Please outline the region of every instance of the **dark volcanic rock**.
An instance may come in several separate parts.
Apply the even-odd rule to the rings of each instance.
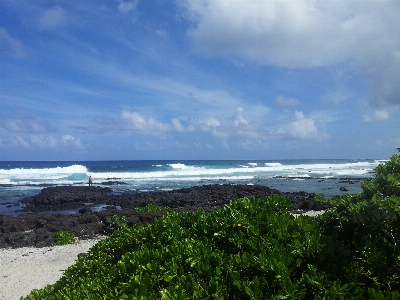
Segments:
[[[0,248],[9,247],[17,248],[18,247],[32,246],[41,247],[53,245],[56,243],[56,239],[52,235],[59,230],[67,230],[72,232],[78,237],[83,239],[88,238],[92,238],[97,235],[109,233],[109,226],[106,220],[116,215],[123,215],[127,217],[127,223],[131,226],[135,224],[147,224],[153,222],[154,218],[162,216],[165,213],[139,213],[130,209],[122,211],[118,210],[110,211],[104,211],[96,213],[90,213],[75,215],[47,214],[39,214],[35,213],[27,214],[23,214],[16,217],[0,215],[0,222],[1,226],[0,235]]]
[[[106,181],[101,183],[103,184],[101,185],[122,185],[126,184],[125,182],[121,181]]]
[[[54,187],[49,187],[42,189],[40,193],[31,198],[22,201],[27,204],[23,211],[36,212],[46,211],[65,210],[73,208],[84,207],[90,205],[106,202],[112,190],[108,187],[102,188],[103,187],[69,186],[58,186]]]
[[[21,214],[16,217],[0,215],[0,247],[13,247],[34,246],[39,247],[52,245],[56,243],[53,234],[60,230],[68,230],[74,233],[78,238],[90,238],[96,235],[110,233],[110,227],[106,220],[116,215],[125,216],[129,226],[136,224],[149,224],[155,219],[165,214],[163,213],[142,213],[136,212],[135,208],[152,203],[160,206],[173,208],[178,212],[194,211],[200,208],[209,211],[222,206],[238,198],[254,196],[260,198],[276,195],[282,195],[291,201],[293,210],[323,210],[329,206],[315,201],[314,194],[303,192],[285,193],[264,186],[254,185],[235,185],[225,184],[223,185],[206,185],[170,191],[140,192],[134,191],[118,194],[112,193],[111,188],[73,186],[55,187],[44,188],[40,193],[32,198],[25,200],[26,206],[25,211],[32,212]],[[54,214],[40,214],[36,212],[54,211],[69,209],[73,207],[79,209],[79,214],[70,215]],[[90,207],[96,204],[108,204],[107,210],[93,213]],[[123,209],[115,209],[116,205]]]

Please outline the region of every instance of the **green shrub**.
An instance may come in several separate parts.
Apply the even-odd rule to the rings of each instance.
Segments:
[[[117,229],[123,227],[127,226],[127,217],[125,216],[115,215],[106,219],[107,227],[107,231],[112,232]]]
[[[394,278],[399,272],[393,255],[388,256],[383,262],[393,262],[397,272],[392,272],[390,284],[368,279],[381,271],[382,254],[373,257],[375,241],[359,238],[351,242],[354,236],[340,237],[349,231],[347,222],[342,228],[331,220],[337,217],[334,209],[321,217],[302,216],[295,218],[287,212],[291,204],[284,198],[277,196],[264,199],[245,198],[234,201],[222,208],[209,213],[199,210],[194,213],[170,214],[156,220],[150,226],[121,227],[106,239],[97,243],[90,251],[88,256],[79,258],[76,264],[68,269],[57,283],[42,290],[33,292],[27,299],[136,299],[184,299],[188,298],[245,299],[301,299],[362,298],[400,296],[396,291],[400,289]]]
[[[381,196],[385,197],[390,196],[395,196],[400,197],[400,154],[393,154],[388,162],[379,165],[375,170],[375,174],[371,180],[366,181],[362,183],[363,192],[365,199],[370,199],[374,196]],[[400,153],[400,148],[398,148],[398,149]]]
[[[170,213],[174,210],[172,208],[168,207],[160,207],[159,205],[155,204],[148,204],[145,206],[136,207],[135,210],[138,212],[165,212]]]
[[[74,233],[66,230],[60,230],[53,234],[53,237],[56,238],[57,242],[56,241],[57,245],[62,245],[71,244],[75,243],[75,237]]]
[[[357,260],[349,262],[353,270],[347,280],[355,280],[371,286],[384,287],[388,290],[400,289],[400,233],[398,229],[400,225],[400,155],[392,155],[389,161],[378,166],[372,179],[362,183],[363,192],[356,195],[350,195],[321,200],[335,205],[335,209],[321,217],[321,224],[326,236],[331,236],[336,242],[340,241],[349,251],[358,253]]]

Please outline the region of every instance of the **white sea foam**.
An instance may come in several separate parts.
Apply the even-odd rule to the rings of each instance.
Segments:
[[[27,175],[38,174],[45,175],[64,174],[83,173],[87,173],[88,171],[86,167],[81,165],[72,165],[70,166],[64,167],[48,168],[32,169],[17,168],[8,170],[2,169],[0,169],[0,176],[14,176],[23,175],[21,176]]]
[[[161,167],[155,171],[136,171],[133,167],[129,172],[124,169],[113,172],[91,171],[84,165],[76,164],[69,166],[63,167],[36,169],[28,169],[16,168],[8,170],[4,169],[0,169],[0,184],[16,184],[14,185],[47,183],[56,184],[74,184],[78,182],[85,184],[89,175],[93,177],[94,182],[100,182],[107,181],[108,178],[117,178],[129,184],[134,184],[135,182],[166,181],[177,181],[220,180],[242,180],[256,178],[275,178],[280,176],[291,178],[305,178],[312,177],[325,178],[350,176],[357,177],[367,177],[378,164],[383,161],[361,161],[337,163],[318,163],[288,164],[276,162],[249,162],[242,165],[226,164],[222,163],[218,165],[205,165],[200,162],[192,163],[174,163],[163,165],[162,164],[152,165],[158,167],[169,166],[170,168],[165,170]]]
[[[175,163],[171,164],[168,164],[171,168],[181,170],[194,169],[198,169],[198,167],[190,166],[188,166],[182,163]]]
[[[43,182],[51,183],[54,182],[60,183],[65,182],[70,182],[69,177],[75,174],[79,174],[84,175],[88,174],[88,170],[85,166],[79,165],[70,165],[72,166],[51,168],[32,169],[16,168],[8,170],[4,169],[0,169],[0,183],[3,184],[33,184]]]
[[[372,170],[373,166],[369,164],[363,164],[359,163],[351,164],[326,164],[292,165],[282,165],[278,163],[271,166],[257,166],[250,168],[243,166],[239,166],[235,168],[215,168],[217,169],[189,166],[182,164],[173,164],[173,169],[165,171],[139,172],[98,173],[94,174],[97,178],[117,177],[124,180],[155,179],[161,179],[166,180],[170,179],[191,180],[195,180],[203,177],[216,179],[225,178],[233,178],[233,176],[260,177],[266,177],[266,178],[278,176],[291,177],[329,177],[346,175],[357,176],[363,176]]]
[[[265,166],[270,167],[278,167],[282,165],[281,163],[276,162],[274,163],[265,163]]]

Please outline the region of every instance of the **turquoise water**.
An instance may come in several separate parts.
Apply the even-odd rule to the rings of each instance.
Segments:
[[[109,186],[117,191],[132,190],[148,191],[153,190],[167,190],[206,184],[230,183],[235,184],[261,184],[284,191],[299,191],[314,192],[329,197],[343,193],[339,188],[345,185],[348,193],[357,193],[361,191],[359,181],[372,177],[374,168],[383,160],[368,159],[346,160],[339,160],[234,160],[225,161],[218,160],[200,161],[170,161],[166,160],[142,161],[66,161],[0,162],[0,214],[5,203],[14,203],[22,198],[36,194],[45,186],[62,185],[87,185],[88,176],[92,176],[94,185],[104,186],[107,181],[117,181],[125,183]]]

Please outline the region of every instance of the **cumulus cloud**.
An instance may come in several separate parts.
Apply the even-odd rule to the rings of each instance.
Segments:
[[[71,135],[63,135],[61,139],[62,142],[64,146],[72,146],[78,148],[83,148],[83,146],[80,140],[81,139],[76,138]]]
[[[249,122],[243,117],[242,112],[243,114],[243,109],[242,107],[238,107],[236,110],[235,117],[234,115],[233,122],[235,127],[238,127],[240,123],[241,124],[249,124]]]
[[[178,132],[184,132],[185,130],[185,129],[180,120],[176,118],[174,118],[173,120],[172,118],[172,122],[174,129]]]
[[[167,134],[178,133],[182,133],[203,132],[208,133],[217,138],[224,139],[235,137],[260,138],[261,134],[259,126],[245,119],[243,115],[245,109],[238,107],[233,115],[229,117],[218,117],[211,116],[200,118],[189,117],[183,119],[177,118],[173,118],[168,122],[162,122],[153,117],[147,117],[137,112],[123,111],[118,119],[108,117],[104,117],[98,121],[102,124],[107,126],[107,129],[101,130],[97,132],[116,131],[124,131],[136,134],[156,136],[161,138],[165,138]]]
[[[326,139],[330,137],[325,133],[320,132],[317,127],[314,120],[310,118],[305,117],[302,111],[295,111],[295,121],[288,123],[284,125],[278,129],[278,133],[283,137],[294,139],[308,140],[313,139]]]
[[[172,125],[168,123],[163,123],[158,121],[154,118],[150,117],[147,118],[136,112],[123,111],[121,114],[122,127],[126,130],[141,134],[146,134],[158,136],[162,135],[172,129]]]
[[[202,131],[206,132],[209,131],[213,131],[222,124],[220,122],[218,119],[210,116],[202,119],[196,118],[191,118],[187,121],[190,125],[190,127],[197,131]]]
[[[247,121],[243,115],[244,109],[241,107],[237,107],[235,111],[234,115],[230,117],[221,118],[219,119],[215,117],[207,117],[203,119],[192,118],[188,120],[191,127],[196,131],[209,132],[213,136],[219,139],[226,139],[238,137],[243,137],[253,139],[258,138],[262,138],[263,134],[263,130],[259,128],[259,126],[254,123]]]
[[[175,133],[182,134],[188,134],[197,132],[201,132],[209,135],[214,138],[222,141],[232,139],[242,139],[248,143],[262,143],[264,140],[281,138],[286,139],[312,139],[317,140],[328,139],[329,135],[318,129],[317,124],[323,125],[326,121],[321,114],[317,114],[315,118],[307,117],[301,112],[295,111],[295,121],[282,125],[277,129],[269,128],[245,118],[245,110],[241,107],[237,107],[232,116],[210,116],[202,118],[174,118],[167,122],[162,122],[153,117],[147,117],[137,112],[123,111],[119,118],[105,117],[102,120],[102,124],[108,127],[96,132],[126,132],[143,135],[153,136],[161,138],[165,138]]]
[[[1,53],[4,53],[11,56],[19,58],[23,58],[27,56],[27,53],[25,48],[23,44],[17,39],[11,36],[8,31],[4,28],[0,27],[0,49]]]
[[[33,116],[22,110],[19,110],[10,115],[0,114],[0,128],[1,128],[8,132],[15,132],[36,133],[44,133],[54,131],[53,126],[46,120],[42,118]]]
[[[400,13],[400,2],[396,0],[342,1],[309,0],[289,1],[284,0],[268,1],[237,1],[213,0],[185,1],[181,0],[181,4],[185,9],[186,16],[194,22],[194,26],[187,33],[192,38],[196,51],[211,56],[238,57],[264,65],[293,68],[304,68],[326,66],[346,61],[352,61],[357,68],[362,71],[371,86],[370,105],[382,108],[392,105],[400,106],[400,86],[397,81],[400,76],[400,24],[397,19]]]
[[[123,110],[119,117],[109,116],[103,116],[97,119],[97,123],[102,127],[94,126],[85,127],[83,126],[75,126],[74,128],[81,130],[85,132],[101,134],[101,133],[112,132],[127,132],[135,134],[155,136],[163,138],[166,137],[166,134],[172,132],[190,132],[195,130],[192,125],[184,125],[182,120],[175,118],[171,119],[170,122],[163,122],[154,117],[147,116],[135,111]]]

